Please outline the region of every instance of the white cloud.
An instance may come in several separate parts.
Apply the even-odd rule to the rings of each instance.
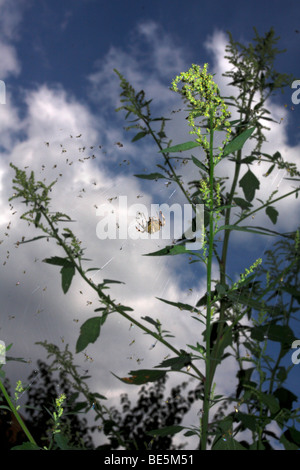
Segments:
[[[17,59],[16,55],[16,51],[14,47],[1,42],[0,45],[1,62],[0,67],[0,76],[3,81],[5,79],[12,74],[17,75],[20,73],[20,65]]]

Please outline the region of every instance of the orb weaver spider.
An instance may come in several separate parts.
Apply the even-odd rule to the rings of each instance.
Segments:
[[[150,234],[153,233],[158,232],[165,224],[165,218],[161,210],[158,215],[158,217],[149,217],[148,221],[146,220],[145,215],[139,212],[138,215],[141,216],[141,222],[142,223],[138,222],[138,226],[136,226],[137,231],[144,233],[146,232]]]

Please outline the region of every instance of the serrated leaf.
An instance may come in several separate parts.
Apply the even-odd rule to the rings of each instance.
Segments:
[[[167,177],[159,173],[153,173],[146,175],[140,174],[136,174],[133,176],[143,179],[153,180],[162,179],[168,179]]]
[[[193,254],[193,252],[189,250],[186,249],[185,245],[170,245],[172,246],[167,246],[161,250],[143,255],[144,256],[162,256],[184,254]]]
[[[131,141],[131,142],[135,142],[146,136],[148,133],[147,131],[144,131],[140,132],[134,137],[133,138]]]
[[[93,317],[89,319],[81,325],[79,337],[76,344],[76,354],[82,351],[86,348],[88,344],[93,343],[96,341],[100,334],[101,325],[103,324],[106,318],[100,317]]]
[[[253,172],[249,169],[241,179],[239,182],[239,186],[242,187],[245,197],[248,202],[250,202],[254,199],[255,193],[256,190],[260,188],[260,183],[259,181]]]
[[[54,439],[60,450],[71,450],[74,448],[68,444],[68,440],[66,436],[65,436],[61,433],[58,433],[54,434]]]
[[[255,127],[248,129],[235,138],[225,147],[223,152],[223,156],[229,155],[229,154],[241,149],[246,141],[251,135],[254,131]]]
[[[197,310],[194,306],[187,304],[179,302],[175,302],[169,301],[161,298],[155,297],[159,300],[168,304],[176,307],[180,309],[181,310],[186,310],[194,312],[197,312]]]
[[[140,318],[146,321],[149,323],[153,324],[156,328],[160,326],[160,324],[152,318],[148,316],[144,316],[146,317],[142,317]]]
[[[117,378],[123,382],[127,384],[134,385],[139,385],[144,384],[149,382],[153,382],[157,380],[166,375],[167,371],[161,370],[149,370],[145,369],[147,370],[139,370],[131,371],[128,373],[132,376],[130,377],[121,378],[116,375],[113,372],[112,374]]]
[[[76,413],[88,407],[87,402],[77,402],[73,408],[72,409],[72,413]],[[81,379],[83,378],[82,376]]]
[[[163,368],[169,367],[173,370],[179,370],[185,367],[191,363],[191,356],[188,354],[184,354],[186,355],[181,355],[176,357],[167,359],[157,366],[155,367],[165,367]]]
[[[215,442],[212,447],[212,450],[247,450],[241,443],[236,440],[229,436],[229,437],[224,438],[220,437]]]
[[[290,391],[284,388],[285,387],[281,387],[277,389],[276,389],[274,393],[274,396],[278,399],[280,404],[280,408],[290,410],[292,410],[294,401],[297,401],[297,396]],[[283,377],[287,376],[287,375],[286,371],[285,374],[283,371]]]
[[[237,419],[241,421],[244,427],[249,429],[254,432],[256,431],[257,425],[256,420],[256,416],[248,414],[243,413],[239,411],[237,412],[235,416]]]
[[[266,209],[266,213],[269,217],[273,224],[275,224],[277,223],[277,219],[279,214],[277,210],[273,207],[272,206],[268,206]]]
[[[167,148],[160,151],[159,153],[166,153],[179,152],[189,150],[193,148],[201,146],[200,145],[200,144],[194,141],[190,141],[170,147]]]
[[[226,226],[222,226],[217,229],[216,232],[217,233],[222,230],[234,230],[243,231],[251,233],[255,233],[263,235],[266,235],[275,236],[268,233],[265,233],[261,231],[253,230],[250,228],[249,230],[248,226],[243,226],[241,227],[237,225],[224,225]],[[270,230],[264,229],[265,230],[269,232],[271,232]],[[261,227],[256,227],[259,228]],[[256,228],[255,226],[254,228]]]
[[[276,413],[280,408],[279,403],[275,396],[270,394],[260,392],[256,392],[259,394],[259,398],[261,402],[262,402],[270,409],[271,413]]]
[[[43,262],[54,265],[63,266],[69,266],[73,264],[67,258],[63,258],[55,256],[56,257],[47,258],[41,261]]]
[[[283,344],[292,344],[292,342],[296,339],[293,332],[289,326],[287,325],[282,325],[272,324],[259,328],[263,328],[264,334],[267,335],[268,339],[275,342],[279,342]]]
[[[233,198],[234,203],[238,206],[242,208],[243,210],[246,209],[248,209],[253,206],[252,205],[251,203],[242,198],[236,197],[237,198]]]
[[[30,442],[26,442],[22,444],[17,446],[12,447],[11,450],[41,450],[41,448],[37,445]]]
[[[74,275],[75,275],[75,267],[71,264],[72,265],[64,266],[63,266],[60,272],[62,276],[62,288],[64,293],[66,294],[69,289],[70,286]]]

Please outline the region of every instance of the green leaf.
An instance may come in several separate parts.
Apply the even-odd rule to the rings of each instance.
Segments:
[[[130,307],[121,305],[118,305],[118,310],[127,311],[132,311],[134,310]]]
[[[148,175],[139,174],[135,174],[134,176],[142,179],[154,180],[161,179],[168,179],[167,177],[159,173],[152,173]]]
[[[266,209],[266,213],[269,217],[273,224],[276,224],[277,222],[277,218],[279,214],[277,210],[272,206],[268,206]]]
[[[152,318],[148,316],[144,316],[146,317],[142,317],[140,318],[152,324],[157,328],[159,328],[161,326],[160,323],[159,323]]]
[[[201,353],[199,354],[203,354],[205,352],[205,348],[203,347],[197,342],[197,345],[195,346],[187,344],[187,346],[195,351]]]
[[[41,448],[35,444],[34,444],[30,442],[26,442],[22,444],[17,446],[12,447],[11,450],[41,450]]]
[[[134,370],[136,371],[131,371],[128,373],[132,376],[130,377],[121,378],[116,375],[113,372],[112,374],[117,378],[123,382],[127,384],[138,385],[144,384],[150,382],[154,382],[162,377],[166,375],[167,371],[161,370]]]
[[[260,185],[259,181],[252,171],[249,169],[245,175],[243,176],[239,182],[239,186],[242,187],[245,197],[248,202],[251,202],[254,198],[256,189],[259,189]]]
[[[107,279],[103,279],[103,284],[107,284],[111,283],[112,285],[112,283],[121,284],[126,284],[122,281],[113,280]]]
[[[42,216],[41,212],[38,212],[36,216],[34,221],[35,227],[37,227],[39,222],[41,218],[41,214]]]
[[[284,433],[282,437],[284,436],[285,440],[285,441],[281,439],[279,440],[284,444],[286,449],[289,450],[295,450],[299,449],[300,445],[300,432],[292,426],[290,426]],[[290,443],[289,447],[286,447],[286,443]]]
[[[280,404],[280,408],[284,408],[290,410],[292,410],[294,401],[297,401],[297,396],[290,391],[284,388],[285,387],[280,387],[274,392],[274,396],[278,399]]]
[[[193,254],[193,252],[189,250],[186,249],[185,245],[181,245],[183,244],[179,245],[175,245],[167,246],[161,250],[143,255],[144,256],[164,256],[169,255],[188,254]]]
[[[278,161],[276,160],[281,160],[282,158],[280,152],[278,152],[278,151],[274,153],[272,159]]]
[[[281,365],[278,369],[278,371],[276,377],[280,382],[284,382],[287,378],[288,373],[287,372],[286,368],[282,366]]]
[[[191,356],[188,354],[182,354],[182,355],[172,358],[167,359],[157,366],[155,367],[165,367],[163,368],[169,367],[173,370],[179,370],[191,364]]]
[[[244,158],[242,158],[240,163],[243,164],[250,164],[254,161],[258,159],[255,157],[249,156]]]
[[[270,394],[264,393],[257,391],[260,401],[263,403],[270,409],[271,413],[275,413],[279,411],[280,408],[279,403],[275,396]]]
[[[160,151],[159,153],[164,153],[179,152],[189,150],[193,148],[201,146],[200,145],[200,144],[194,141],[190,141],[170,147],[167,148]]]
[[[144,137],[148,134],[148,132],[142,131],[143,132],[139,132],[135,137],[134,136],[131,142],[134,142],[139,140]]]
[[[67,258],[63,258],[55,256],[56,257],[47,258],[43,260],[42,261],[49,264],[61,266],[69,266],[73,264]]]
[[[27,243],[43,238],[48,238],[48,236],[38,236],[34,238],[29,240],[21,241],[20,240],[19,244],[23,244]]]
[[[291,437],[287,430],[280,438],[280,442],[284,445],[285,450],[298,450],[300,446],[294,443],[289,440]],[[287,435],[289,438],[289,439],[285,436]]]
[[[106,399],[104,400],[108,399],[104,396],[96,392],[92,394],[94,395],[93,396],[100,399]]]
[[[253,206],[252,205],[252,204],[244,199],[243,198],[235,197],[237,198],[233,198],[234,203],[238,206],[242,208],[243,210],[248,209]]]
[[[54,435],[54,439],[60,450],[71,450],[74,448],[68,444],[68,440],[66,436],[62,435],[62,433],[57,433]]]
[[[76,354],[82,351],[86,348],[88,344],[93,343],[96,341],[100,334],[100,329],[106,318],[97,316],[99,317],[93,317],[89,319],[81,325],[80,331],[80,335],[77,341],[76,346]]]
[[[257,428],[256,421],[256,416],[248,414],[243,413],[239,411],[235,415],[236,418],[241,421],[244,427],[249,429],[254,432],[255,432]]]
[[[206,166],[196,158],[197,157],[192,156],[192,160],[194,164],[203,170],[207,172],[208,170]]]
[[[189,437],[194,435],[198,435],[198,432],[189,430],[190,431],[188,431],[185,433],[184,434],[185,437]]]
[[[275,236],[270,234],[255,230],[249,229],[248,226],[243,226],[241,227],[237,225],[224,225],[226,226],[222,226],[217,229],[216,232],[217,233],[222,230],[234,230],[243,231],[251,233],[257,233],[262,235],[266,235]],[[270,230],[264,229],[265,230],[269,232],[270,232]],[[256,228],[261,228],[259,227],[253,227]]]
[[[265,336],[265,328],[261,326],[256,326],[251,329],[251,338],[257,341],[263,341]]]
[[[286,286],[285,287],[284,285],[280,288],[284,291],[288,293],[297,300],[297,301],[300,305],[300,291],[294,287]]]
[[[246,130],[238,136],[231,141],[224,149],[223,154],[225,156],[235,152],[236,151],[241,149],[246,141],[251,135],[254,131],[255,127]]]
[[[212,450],[247,450],[244,446],[230,436],[224,438],[224,439],[220,436],[215,442],[212,447]]]
[[[176,302],[169,301],[161,298],[155,297],[159,300],[168,304],[176,307],[180,309],[181,310],[187,310],[192,312],[196,312],[198,311],[194,306],[187,304],[179,302],[175,303]]]
[[[279,342],[283,344],[291,345],[294,340],[296,339],[293,332],[289,326],[287,325],[282,325],[272,324],[265,327],[265,331],[267,335],[269,340],[276,342]]]
[[[266,232],[272,233],[276,235],[282,236],[286,236],[284,234],[277,232],[273,230],[267,229],[263,227],[257,226],[253,226],[252,228],[263,230]],[[287,238],[289,238],[288,236]]]
[[[186,428],[182,426],[176,425],[174,426],[170,426],[159,429],[154,430],[147,432],[148,435],[155,436],[164,436],[173,435],[181,431]]]
[[[274,169],[275,168],[275,164],[271,165],[271,166],[265,175],[262,175],[266,177],[269,176]]]
[[[69,289],[70,286],[74,275],[75,275],[75,267],[71,264],[72,265],[64,266],[63,266],[60,272],[61,272],[62,278],[62,288],[64,293],[66,294]]]
[[[6,356],[6,361],[15,361],[24,363],[28,363],[28,360],[26,360],[23,358],[19,358],[8,356]]]
[[[107,279],[103,279],[103,282],[96,287],[98,287],[98,291],[101,291],[103,289],[108,289],[110,288],[105,286],[108,284],[125,284],[124,282],[120,281]]]

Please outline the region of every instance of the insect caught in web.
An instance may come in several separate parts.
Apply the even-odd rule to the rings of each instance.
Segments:
[[[140,217],[140,221],[136,227],[137,231],[144,233],[146,232],[150,234],[153,233],[160,231],[160,230],[165,224],[165,218],[161,211],[160,211],[158,215],[158,217],[151,217],[147,220],[144,214],[138,212],[138,216]]]

